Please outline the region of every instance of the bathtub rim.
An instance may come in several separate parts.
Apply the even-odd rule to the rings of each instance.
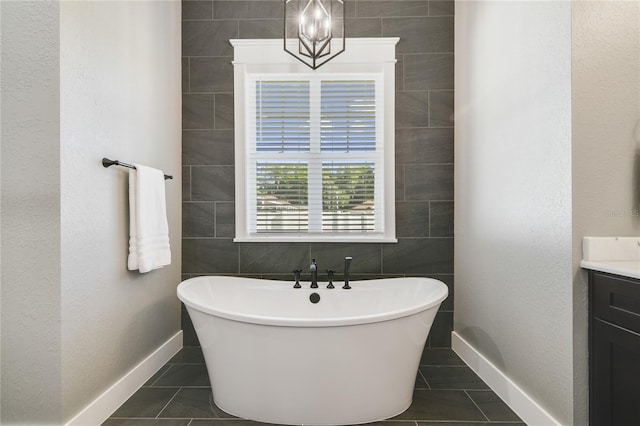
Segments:
[[[240,314],[207,306],[184,295],[181,290],[200,281],[208,281],[215,278],[226,279],[242,282],[261,281],[268,283],[287,285],[292,284],[288,281],[271,280],[256,278],[250,278],[221,275],[211,275],[190,278],[181,282],[177,287],[177,295],[187,308],[195,309],[204,313],[234,321],[260,325],[284,327],[334,327],[360,325],[381,322],[409,316],[425,311],[439,305],[448,297],[449,293],[447,285],[441,281],[433,278],[419,277],[406,277],[351,281],[352,289],[348,290],[339,289],[338,282],[335,281],[336,289],[319,288],[315,289],[306,288],[290,290],[309,293],[315,292],[319,293],[341,291],[358,291],[358,284],[367,283],[378,283],[386,281],[415,280],[424,282],[437,287],[439,291],[434,298],[419,304],[412,304],[406,308],[374,314],[355,316],[344,316],[333,318],[298,318],[271,316],[253,315],[244,313]]]

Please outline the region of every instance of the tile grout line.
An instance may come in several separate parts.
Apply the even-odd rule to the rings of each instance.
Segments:
[[[182,389],[182,387],[179,387],[178,389],[170,399],[163,407],[158,413],[155,418],[158,419],[160,415],[175,398],[177,395]]]
[[[420,364],[420,367],[436,367],[436,368],[440,367],[444,367],[463,368],[469,368],[468,366],[464,365],[456,365],[436,364]],[[437,347],[435,348],[429,348],[432,349],[440,349]],[[450,311],[445,311],[448,312]]]
[[[127,417],[123,416],[112,416],[107,419],[108,420],[112,419],[119,420],[154,420],[157,418],[153,417],[130,417],[132,416]]]
[[[172,363],[171,365],[170,363],[169,368],[168,368],[153,382],[148,386],[150,387],[154,387],[154,386],[161,378],[165,376],[167,372],[171,370],[173,367]],[[165,365],[167,365],[166,363]]]
[[[427,380],[425,375],[424,375],[420,369],[421,368],[418,368],[418,372],[421,376],[425,382],[429,390],[432,390],[431,386]]]
[[[213,130],[217,129],[216,128],[216,92],[212,92],[213,102]]]
[[[405,90],[406,88],[405,68],[405,59],[406,55],[404,53],[402,56],[402,90]]]
[[[478,405],[473,398],[469,395],[468,390],[465,389],[464,392],[472,402],[475,406],[481,413],[486,419],[489,423],[491,421],[484,412]]]
[[[428,200],[427,203],[428,221],[428,230],[429,238],[433,237],[432,236],[431,227],[431,200]]]
[[[427,118],[427,127],[430,128],[432,127],[431,124],[432,113],[431,108],[432,101],[431,98],[431,90],[427,89],[427,106],[426,110]]]

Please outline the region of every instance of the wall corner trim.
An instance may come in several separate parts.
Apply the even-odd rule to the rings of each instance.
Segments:
[[[458,334],[454,331],[452,334],[452,349],[519,417],[528,425],[555,425],[560,426],[561,424],[541,407],[538,403],[516,384],[507,376]]]
[[[133,368],[83,409],[69,421],[64,426],[76,426],[92,424],[102,424],[114,412],[149,379],[183,347],[183,331],[180,330]]]

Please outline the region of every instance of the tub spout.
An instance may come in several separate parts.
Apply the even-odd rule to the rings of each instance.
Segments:
[[[350,266],[352,259],[352,257],[348,256],[350,257],[345,257],[344,276],[344,284],[343,289],[351,289],[351,287],[349,284],[350,273],[349,272]]]
[[[317,267],[316,260],[314,257],[310,266],[311,280],[311,288],[318,288],[317,279]]]

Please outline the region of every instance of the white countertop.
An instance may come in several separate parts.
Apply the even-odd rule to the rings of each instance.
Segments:
[[[582,268],[640,279],[640,238],[636,237],[583,237],[583,259],[580,264]]]
[[[587,261],[583,260],[580,264],[581,267],[587,269],[603,272],[619,275],[627,277],[640,279],[640,261]]]

